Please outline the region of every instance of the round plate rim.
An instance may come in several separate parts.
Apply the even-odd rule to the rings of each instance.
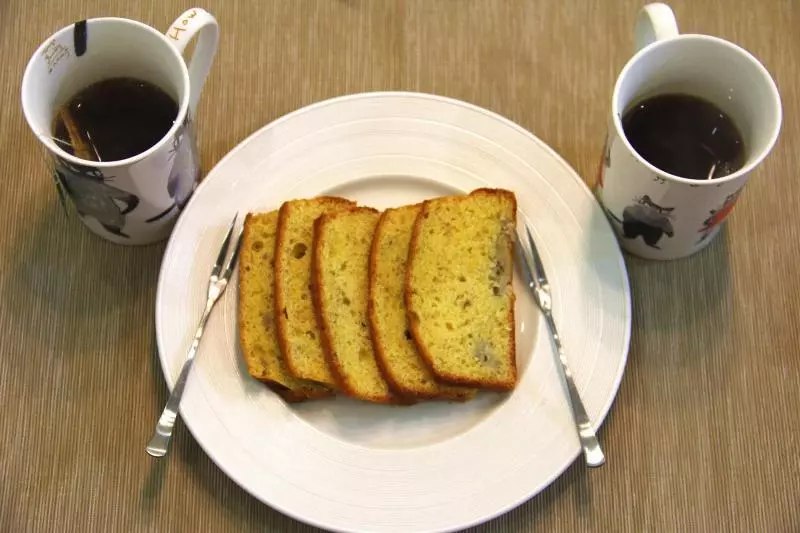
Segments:
[[[338,96],[311,103],[280,116],[257,129],[233,147],[214,165],[194,191],[189,203],[200,195],[217,170],[234,157],[251,142],[265,132],[300,115],[311,113],[320,108],[347,102],[380,98],[413,98],[459,106],[481,114],[517,131],[536,144],[564,167],[579,185],[582,191],[594,200],[594,196],[588,186],[567,161],[551,147],[531,132],[513,121],[495,112],[466,101],[440,95],[409,91],[371,91]],[[625,372],[629,354],[632,329],[632,302],[629,276],[619,242],[614,238],[614,249],[622,277],[622,288],[625,307],[624,349],[619,362],[619,369],[612,386],[613,392],[600,410],[600,414],[593,423],[595,431],[603,424],[616,398]],[[167,387],[171,392],[175,380],[170,374],[163,348],[162,332],[159,328],[162,310],[158,303],[162,298],[165,290],[164,258],[168,257],[175,246],[180,229],[188,223],[184,217],[180,216],[170,235],[162,257],[156,293],[155,330],[159,361]],[[214,452],[208,449],[201,440],[196,438],[193,422],[185,419],[181,409],[181,418],[194,439],[219,469],[242,489],[261,502],[296,520],[322,529],[350,533],[349,530],[331,529],[331,526],[313,518],[301,515],[262,498],[260,494],[254,494],[217,460]],[[448,533],[479,525],[502,515],[534,497],[560,477],[581,453],[579,446],[571,459],[522,499],[508,503],[491,515],[443,529],[428,530],[419,533]],[[603,217],[605,229],[613,234],[613,230],[607,219]]]

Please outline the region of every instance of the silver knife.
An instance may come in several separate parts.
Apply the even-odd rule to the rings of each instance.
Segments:
[[[587,414],[568,365],[560,337],[553,318],[550,288],[543,265],[530,232],[526,225],[527,239],[530,247],[531,257],[526,254],[520,235],[516,233],[516,246],[515,257],[519,268],[525,275],[525,281],[544,316],[559,358],[560,363],[557,367],[568,391],[570,407],[587,465],[591,467],[601,467],[605,462],[605,457]]]

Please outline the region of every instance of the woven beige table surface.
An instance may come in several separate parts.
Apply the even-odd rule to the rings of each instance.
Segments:
[[[469,531],[482,533],[720,531],[800,532],[800,121],[800,1],[672,0],[682,30],[717,35],[739,43],[759,57],[774,76],[784,101],[784,124],[778,146],[756,172],[719,238],[706,250],[681,262],[657,263],[626,257],[633,294],[633,332],[627,369],[615,403],[600,432],[609,460],[604,469],[588,472],[578,462],[537,497],[499,518]],[[119,247],[94,236],[61,210],[39,146],[23,119],[19,102],[22,70],[38,44],[55,30],[82,18],[107,15],[131,17],[163,30],[191,3],[180,1],[1,0],[0,5],[0,143],[0,485],[0,532],[79,531],[205,531],[307,533],[318,530],[283,516],[244,492],[213,464],[181,424],[168,461],[155,462],[143,450],[168,392],[153,350],[155,288],[164,244],[139,248]],[[217,16],[221,29],[220,49],[200,104],[198,123],[204,172],[246,136],[281,115],[323,98],[370,90],[415,90],[455,97],[491,109],[521,124],[553,147],[591,184],[601,152],[606,118],[615,77],[632,52],[632,27],[639,0],[208,0],[204,7]]]

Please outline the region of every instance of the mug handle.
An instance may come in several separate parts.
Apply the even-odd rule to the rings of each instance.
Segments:
[[[216,19],[208,12],[200,8],[191,8],[179,16],[170,26],[166,33],[167,38],[181,55],[189,43],[197,34],[198,38],[197,43],[188,65],[188,70],[190,85],[189,110],[191,115],[194,116],[204,84],[213,62],[217,50],[219,37],[219,29]]]
[[[678,27],[674,13],[669,6],[663,3],[652,3],[644,6],[638,14],[635,26],[635,43],[637,51],[657,41],[673,38],[679,35]]]

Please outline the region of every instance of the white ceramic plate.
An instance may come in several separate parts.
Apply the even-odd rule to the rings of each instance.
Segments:
[[[624,371],[631,327],[629,286],[621,253],[604,215],[585,185],[565,161],[530,133],[496,114],[456,100],[414,93],[370,93],[324,101],[289,114],[258,131],[226,156],[203,181],[174,229],[164,257],[157,293],[156,323],[162,368],[171,389],[178,373],[205,300],[207,276],[229,222],[237,211],[276,209],[285,199],[335,193],[381,209],[440,195],[466,192],[479,187],[502,187],[516,192],[521,219],[531,226],[552,284],[556,316],[579,390],[596,427],[603,420],[613,400]],[[181,405],[182,418],[204,450],[235,482],[260,500],[297,519],[332,531],[398,533],[454,531],[484,521],[520,504],[543,489],[579,455],[579,445],[556,370],[553,348],[532,299],[517,280],[517,345],[520,379],[517,389],[508,395],[484,394],[466,404],[429,403],[410,407],[377,406],[339,398],[290,407],[247,374],[238,354],[235,278],[211,318]]]

